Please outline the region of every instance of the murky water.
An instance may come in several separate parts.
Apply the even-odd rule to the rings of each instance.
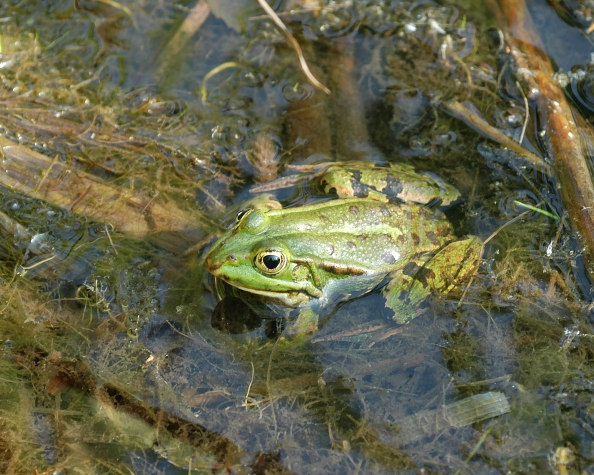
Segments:
[[[518,83],[487,2],[278,2],[274,6],[296,37],[314,76],[332,92],[328,96],[307,82],[294,51],[256,2],[223,0],[206,3],[163,1],[21,1],[0,4],[0,133],[3,173],[0,179],[0,296],[0,472],[9,474],[374,473],[590,473],[594,468],[592,299],[591,282],[551,177],[471,128],[446,106],[455,101],[540,157],[547,159],[533,102],[526,110],[524,85]],[[297,343],[279,338],[291,323],[262,303],[244,304],[245,294],[219,301],[221,289],[203,266],[206,252],[249,201],[266,194],[288,208],[327,199],[310,179],[324,162],[407,163],[460,189],[461,199],[442,208],[459,238],[471,234],[487,241],[477,274],[454,292],[427,298],[421,315],[406,325],[397,325],[378,290],[332,308],[314,335]],[[533,2],[528,3],[536,27],[574,106],[588,120],[593,119],[591,2]]]

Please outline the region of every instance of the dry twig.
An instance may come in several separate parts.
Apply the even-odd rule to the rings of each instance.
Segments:
[[[256,0],[277,27],[284,34],[292,48],[293,48],[298,56],[301,69],[312,86],[329,95],[331,94],[331,91],[319,81],[316,78],[310,70],[299,44],[295,38],[275,12],[268,4],[265,0]]]
[[[551,167],[539,157],[533,153],[529,151],[494,127],[489,124],[483,119],[472,112],[462,104],[456,101],[449,101],[441,103],[441,108],[451,115],[461,120],[472,128],[488,138],[510,149],[529,162],[539,170],[550,176],[552,175]]]

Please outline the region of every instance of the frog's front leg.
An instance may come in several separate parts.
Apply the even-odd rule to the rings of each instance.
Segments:
[[[298,317],[288,325],[284,332],[283,336],[288,339],[294,340],[314,333],[318,330],[319,316],[319,311],[310,306],[306,306],[299,309]]]
[[[433,292],[446,293],[452,290],[463,281],[475,273],[480,261],[482,253],[482,240],[475,236],[469,236],[468,238],[450,243],[424,264],[418,264],[412,261],[402,270],[400,275],[394,278],[385,291],[386,301],[386,306],[394,311],[394,320],[401,324],[406,323],[422,313],[418,308],[419,304]]]

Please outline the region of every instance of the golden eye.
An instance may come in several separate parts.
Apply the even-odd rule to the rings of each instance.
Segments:
[[[286,264],[286,257],[284,253],[280,251],[274,250],[267,250],[259,253],[256,257],[255,262],[257,267],[263,272],[267,274],[273,275],[278,273],[285,268]]]

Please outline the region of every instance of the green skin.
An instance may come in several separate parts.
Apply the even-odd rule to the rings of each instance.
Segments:
[[[387,180],[371,181],[354,166],[341,170],[331,165],[318,179],[320,184],[342,196],[356,196],[362,190],[367,197],[341,198],[296,208],[279,209],[277,202],[268,201],[259,208],[240,213],[234,226],[217,241],[206,257],[206,268],[216,277],[238,288],[291,308],[300,308],[299,318],[287,333],[297,335],[316,331],[319,313],[334,306],[338,302],[369,292],[385,281],[390,281],[384,288],[386,306],[394,311],[394,319],[399,323],[406,323],[420,314],[419,305],[432,291],[447,292],[474,272],[482,251],[482,243],[478,237],[470,236],[463,240],[456,240],[450,224],[440,211],[433,211],[416,204],[391,204],[384,193],[388,187],[403,194],[400,186],[394,186],[394,166],[384,169],[391,177]],[[435,187],[440,188],[448,194],[441,201],[450,201],[458,196],[458,191],[429,176],[428,201],[436,200]],[[419,200],[419,185],[426,177],[416,174],[413,181],[413,192],[403,191]],[[415,171],[410,167],[404,166],[405,175]]]

